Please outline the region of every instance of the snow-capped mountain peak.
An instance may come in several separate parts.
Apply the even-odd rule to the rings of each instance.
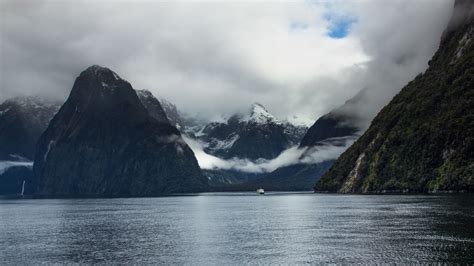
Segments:
[[[244,121],[248,122],[252,122],[258,124],[264,124],[270,122],[277,122],[277,120],[273,115],[268,112],[264,106],[258,103],[253,103],[250,109],[248,116],[244,117]]]

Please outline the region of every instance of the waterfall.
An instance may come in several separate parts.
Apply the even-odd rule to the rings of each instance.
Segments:
[[[22,188],[21,192],[21,196],[25,195],[24,194],[25,184],[25,180],[23,180]]]

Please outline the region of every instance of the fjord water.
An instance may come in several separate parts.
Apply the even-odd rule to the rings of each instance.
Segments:
[[[304,263],[327,262],[341,263],[398,262],[445,262],[474,263],[474,198],[470,195],[342,195],[278,193],[259,196],[252,193],[218,193],[156,198],[6,200],[0,200],[0,261],[4,264],[33,263],[97,263],[101,262],[120,263],[212,264],[231,263]]]

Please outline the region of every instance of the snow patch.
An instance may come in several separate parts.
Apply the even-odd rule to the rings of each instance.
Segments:
[[[205,126],[200,126],[198,130],[197,127],[192,127],[190,130],[190,132],[195,132],[194,135],[199,138],[200,137],[204,136],[206,134],[203,132],[205,128]]]
[[[242,121],[246,122],[250,122],[258,124],[265,124],[271,122],[278,123],[279,121],[271,114],[266,110],[264,106],[258,103],[253,103],[250,109],[249,115],[243,117]]]
[[[233,145],[240,137],[239,135],[234,133],[229,136],[224,140],[213,139],[211,142],[212,143],[212,147],[208,147],[212,150],[226,150],[230,149]]]
[[[284,120],[283,121],[284,124],[290,124],[296,127],[302,127],[307,128],[311,127],[314,123],[315,121],[312,119],[306,117],[302,117],[294,115],[289,117],[288,117]]]

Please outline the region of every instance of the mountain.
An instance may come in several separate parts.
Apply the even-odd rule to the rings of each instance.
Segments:
[[[148,111],[150,115],[158,121],[162,123],[170,123],[164,110],[161,105],[159,100],[156,98],[154,96],[150,91],[146,90],[136,90],[137,95],[140,101],[143,105]]]
[[[179,111],[175,105],[164,99],[159,99],[171,124],[175,124],[182,134],[201,143],[204,147],[205,152],[225,160],[236,158],[256,162],[266,159],[267,160],[276,158],[280,153],[290,147],[298,145],[306,131],[307,127],[294,125],[286,121],[280,121],[267,111],[263,105],[256,103],[252,104],[247,113],[236,113],[224,122],[208,122],[186,114]],[[233,190],[234,186],[250,182],[266,175],[263,173],[248,173],[233,169],[209,169],[203,171],[214,190]],[[307,187],[311,187],[314,182],[310,182]]]
[[[110,70],[99,66],[92,66],[83,71],[75,81],[69,97],[40,138],[33,168],[35,178],[34,183],[36,194],[42,196],[149,196],[172,193],[205,191],[209,185],[200,170],[192,151],[182,139],[178,130],[167,122],[161,122],[150,115],[129,83]]]
[[[328,139],[346,137],[359,135],[360,129],[357,125],[358,118],[345,111],[347,109],[357,100],[358,94],[355,97],[349,100],[342,106],[329,112],[321,117],[310,127],[300,143],[300,147],[310,147],[318,145],[323,141],[327,141]]]
[[[316,183],[315,190],[348,193],[365,193],[391,191],[421,192],[436,191],[474,191],[474,37],[474,1],[462,0],[456,0],[453,17],[443,36],[438,50],[430,61],[429,66],[425,73],[419,75],[407,85],[377,115],[366,132],[344,153],[340,157],[327,173]]]
[[[195,116],[182,112],[172,103],[165,99],[160,98],[160,102],[161,102],[170,123],[180,130],[181,133],[187,136],[192,138],[196,138],[201,135],[201,131],[209,122],[207,119]]]
[[[40,136],[47,127],[50,121],[60,107],[60,103],[53,101],[49,101],[36,97],[17,97],[5,101],[0,106],[0,160],[33,160],[36,148],[36,144]]]
[[[205,151],[208,153],[224,159],[236,158],[242,158],[251,160],[266,159],[272,159],[278,156],[281,152],[290,147],[298,144],[306,130],[304,126],[296,126],[286,122],[282,122],[278,120],[272,115],[260,104],[254,103],[247,114],[236,114],[230,117],[225,123],[215,122],[208,124],[201,132],[200,140],[207,144]]]
[[[174,104],[170,102],[165,99],[161,99],[159,100],[168,119],[170,123],[183,133],[181,130],[185,128],[183,121],[182,115]]]
[[[148,90],[135,90],[141,102],[150,114],[153,117],[159,121],[170,124],[175,127],[183,134],[192,138],[197,138],[195,134],[199,134],[200,130],[209,122],[201,118],[193,117],[185,113],[180,112],[174,104],[162,98],[158,99]]]
[[[307,131],[301,140],[298,147],[303,151],[297,163],[279,168],[245,184],[250,189],[256,189],[256,187],[263,187],[269,190],[290,191],[305,191],[312,190],[314,184],[334,163],[336,158],[330,158],[319,160],[312,160],[311,157],[326,152],[324,148],[330,146],[339,150],[344,149],[349,141],[352,141],[359,136],[360,129],[358,125],[359,119],[356,115],[346,111],[358,102],[359,97],[364,91],[361,92],[349,100],[340,107],[333,110],[319,118]]]

